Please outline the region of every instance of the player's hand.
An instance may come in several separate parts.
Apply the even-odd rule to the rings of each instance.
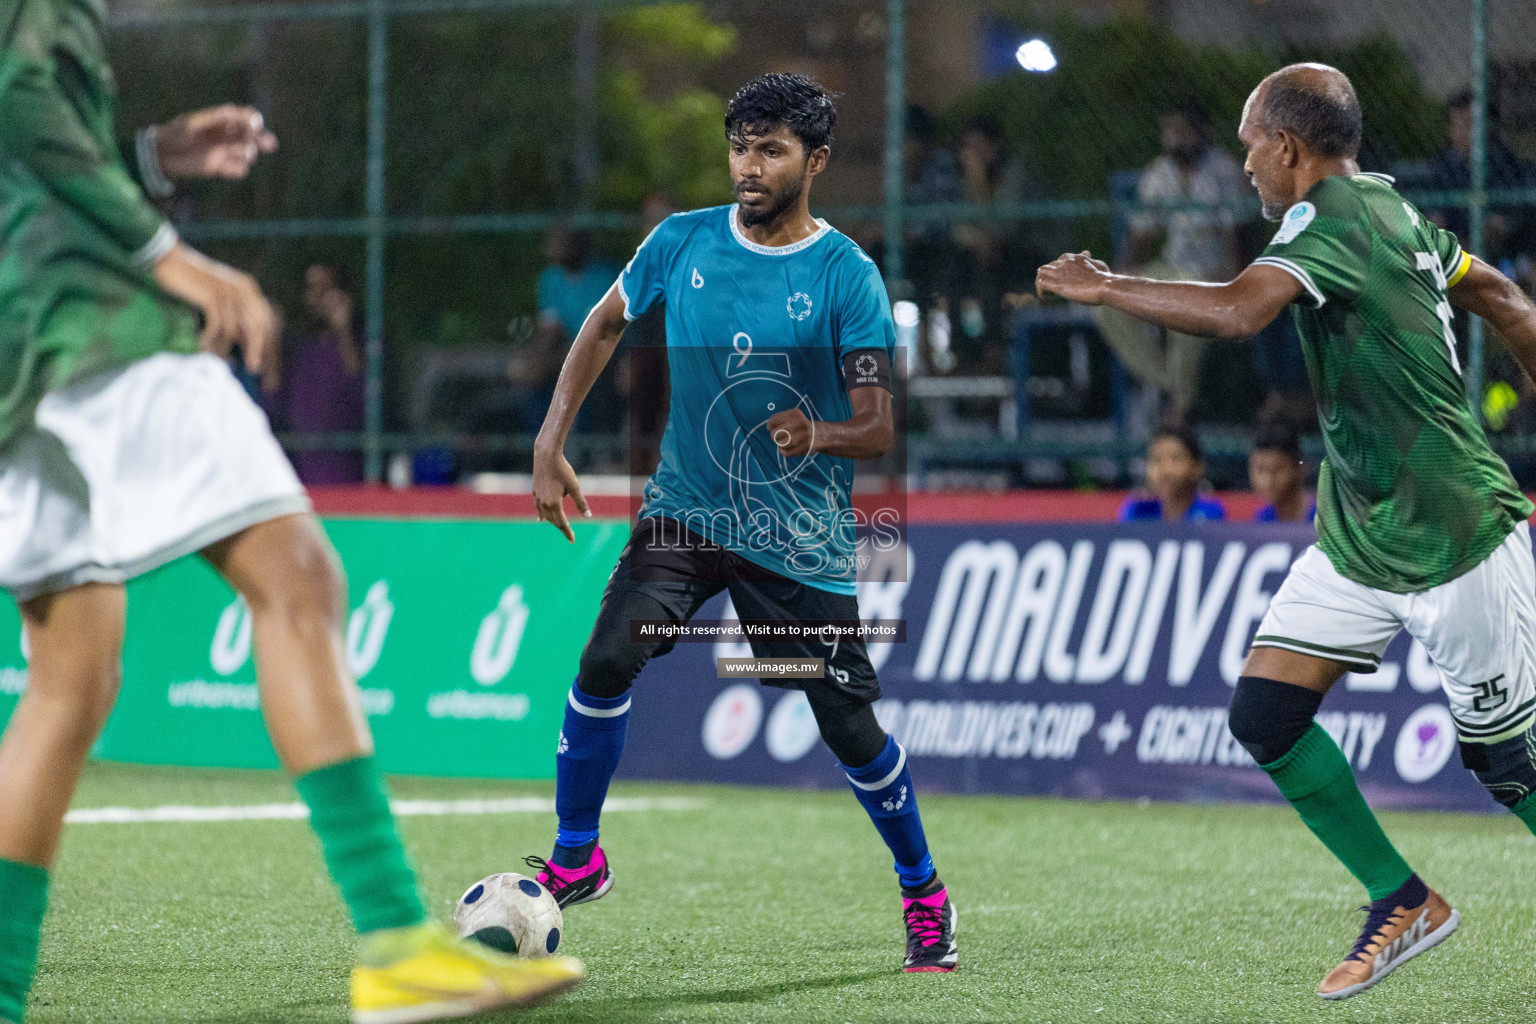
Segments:
[[[592,514],[582,493],[577,475],[560,450],[536,450],[533,471],[533,490],[539,521],[548,521],[562,532],[570,543],[574,543],[574,534],[566,515],[563,502],[568,494],[584,517],[590,518]]]
[[[154,277],[164,290],[202,311],[205,324],[200,338],[203,349],[226,358],[234,344],[240,345],[245,364],[251,371],[260,371],[269,353],[275,350],[279,320],[254,278],[205,256],[180,241],[153,268]]]
[[[184,114],[157,128],[156,148],[162,172],[170,179],[205,178],[244,179],[260,155],[274,152],[278,145],[276,136],[266,128],[262,114],[251,107],[227,104]]]
[[[814,424],[798,407],[777,413],[767,421],[766,428],[771,438],[784,456],[804,456],[811,453],[814,441]]]
[[[1098,305],[1102,303],[1106,284],[1114,276],[1105,262],[1093,258],[1088,251],[1074,254],[1066,254],[1039,269],[1036,282],[1036,292],[1042,298],[1048,294],[1055,294],[1065,299],[1085,305]]]

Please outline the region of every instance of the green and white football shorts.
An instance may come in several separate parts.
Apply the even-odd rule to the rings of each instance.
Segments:
[[[1418,593],[1400,594],[1368,588],[1342,576],[1314,544],[1292,567],[1258,629],[1253,646],[1277,648],[1342,662],[1357,672],[1375,672],[1391,640],[1403,629],[1426,647],[1438,672],[1462,741],[1490,743],[1524,731],[1536,715],[1536,567],[1529,527],[1522,521],[1487,558],[1470,571],[1442,585]]]
[[[308,497],[271,431],[266,418],[220,359],[208,354],[160,353],[47,394],[38,406],[34,422],[0,453],[0,586],[20,602],[89,582],[121,583],[267,520],[310,510]]]

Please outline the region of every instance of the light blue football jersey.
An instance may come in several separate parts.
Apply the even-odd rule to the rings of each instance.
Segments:
[[[773,248],[752,243],[740,228],[734,205],[670,216],[651,233],[618,279],[630,320],[664,301],[671,397],[658,468],[645,487],[641,516],[665,515],[760,566],[827,591],[855,594],[856,522],[850,506],[854,461],[822,454],[801,458],[783,458],[765,426],[776,412],[798,407],[813,421],[843,421],[853,416],[842,364],[849,353],[879,349],[894,361],[895,332],[886,288],[876,265],[854,242],[822,221],[818,232],[795,245]]]

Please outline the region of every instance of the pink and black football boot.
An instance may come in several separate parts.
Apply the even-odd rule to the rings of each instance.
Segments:
[[[614,885],[614,877],[602,848],[594,843],[594,847],[588,860],[583,866],[574,868],[561,867],[536,856],[525,857],[525,864],[537,870],[536,880],[547,888],[562,910],[572,906],[597,900],[608,893]]]
[[[929,884],[917,890],[903,890],[903,914],[907,935],[904,971],[910,973],[946,973],[956,970],[958,958],[956,938],[956,911],[941,880],[936,876]]]

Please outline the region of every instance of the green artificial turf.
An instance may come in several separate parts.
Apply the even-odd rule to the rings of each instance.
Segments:
[[[585,958],[591,979],[575,993],[538,1011],[476,1019],[541,1022],[1074,1022],[1529,1021],[1536,1017],[1536,840],[1511,816],[1388,815],[1385,825],[1411,863],[1463,911],[1461,932],[1369,993],[1329,1005],[1312,994],[1318,979],[1347,952],[1363,919],[1361,890],[1284,807],[1146,805],[924,795],[922,803],[933,853],[959,909],[960,970],[952,975],[902,975],[899,906],[889,856],[850,794],[619,784],[614,796],[684,796],[703,801],[701,809],[609,815],[603,837],[618,878],[612,895],[567,914],[565,951]],[[203,824],[99,824],[70,826],[58,868],[29,1022],[221,1022],[251,1024],[344,1020],[351,940],[305,824],[297,820]],[[432,904],[444,918],[468,884],[493,871],[520,870],[526,853],[547,853],[553,816],[412,817],[403,824]],[[87,774],[75,807],[249,804],[292,801],[292,790],[277,774],[193,771],[97,765]],[[447,799],[552,794],[549,784],[403,779],[394,784],[399,798]]]

